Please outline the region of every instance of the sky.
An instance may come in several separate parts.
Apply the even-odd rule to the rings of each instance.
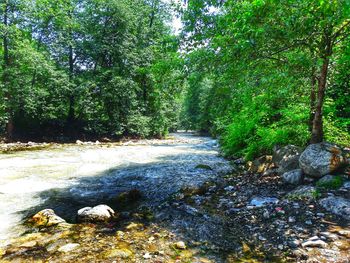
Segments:
[[[173,17],[171,25],[175,34],[179,34],[181,30],[182,26],[182,23],[180,18],[175,15],[177,14],[173,14]],[[174,2],[177,3],[181,3],[181,0],[161,0],[166,3],[170,3]]]

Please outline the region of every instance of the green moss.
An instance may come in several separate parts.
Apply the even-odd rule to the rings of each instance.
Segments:
[[[343,185],[343,178],[340,176],[333,176],[332,180],[324,182],[320,181],[317,182],[316,185],[319,188],[330,189],[335,190],[339,188]]]
[[[317,189],[316,189],[306,193],[291,193],[287,195],[287,199],[291,201],[298,201],[308,199],[318,199],[321,195],[320,191]]]

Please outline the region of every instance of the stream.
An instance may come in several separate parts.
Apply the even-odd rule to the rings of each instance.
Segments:
[[[103,203],[117,209],[113,201],[120,193],[134,189],[140,191],[143,197],[141,205],[149,207],[158,207],[172,195],[184,187],[200,185],[206,181],[227,173],[232,169],[229,163],[219,155],[217,141],[207,137],[201,137],[188,133],[175,133],[170,140],[143,140],[121,145],[111,144],[89,145],[59,145],[43,150],[17,152],[10,154],[0,154],[0,241],[3,246],[9,239],[21,235],[25,230],[23,224],[24,220],[42,209],[49,208],[54,209],[57,214],[70,222],[74,223],[77,210],[86,206],[91,206]],[[196,165],[207,165],[210,169],[201,168]]]

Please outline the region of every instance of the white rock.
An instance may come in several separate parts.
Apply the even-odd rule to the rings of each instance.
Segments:
[[[103,222],[107,221],[113,217],[114,217],[115,213],[113,209],[106,205],[97,205],[99,206],[91,207],[87,207],[83,208],[78,211],[77,216],[79,222],[90,222],[94,223],[95,222]]]
[[[76,140],[76,144],[81,145],[85,144],[81,141],[79,140],[78,140]]]
[[[303,243],[302,242],[302,247],[318,247],[325,248],[327,247],[327,243],[319,239],[320,240],[309,240]]]
[[[180,242],[175,243],[175,247],[178,249],[186,249],[186,246],[184,242],[182,241],[178,241]]]

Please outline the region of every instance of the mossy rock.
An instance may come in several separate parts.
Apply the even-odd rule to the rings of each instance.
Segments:
[[[294,190],[287,194],[287,199],[292,200],[309,200],[316,199],[320,197],[320,193],[316,187],[308,185],[304,186],[300,186],[298,187]]]
[[[335,190],[340,188],[343,184],[343,178],[340,176],[327,175],[323,177],[316,183],[316,186],[319,188],[330,189]]]

